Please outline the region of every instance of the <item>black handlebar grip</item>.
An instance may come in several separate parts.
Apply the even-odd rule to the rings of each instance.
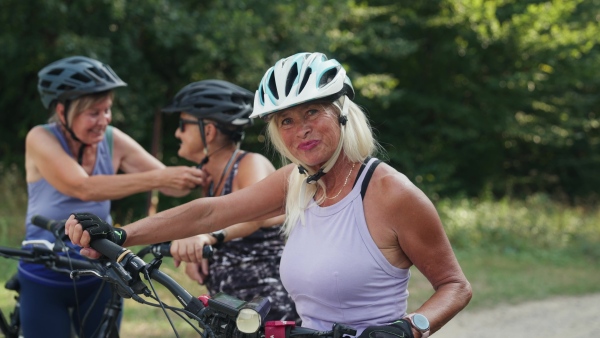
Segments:
[[[167,257],[171,257],[170,249],[171,245],[171,243],[169,242],[167,243],[163,243],[157,246],[155,250],[163,256]]]
[[[53,232],[57,231],[62,227],[64,226],[64,222],[60,221],[52,220],[43,216],[39,215],[34,215],[31,219],[32,224],[49,231]]]
[[[172,257],[170,250],[171,244],[170,242],[166,243],[163,243],[159,245],[155,245],[152,249],[153,252],[157,252],[166,257]],[[208,259],[212,257],[214,253],[213,247],[209,245],[205,245],[202,252],[203,258]]]
[[[203,248],[203,258],[208,259],[213,257],[214,251],[212,246],[210,245],[205,245]]]
[[[90,246],[94,249],[110,259],[116,261],[119,257],[126,249],[118,245],[107,239],[101,239],[97,239],[91,242]]]

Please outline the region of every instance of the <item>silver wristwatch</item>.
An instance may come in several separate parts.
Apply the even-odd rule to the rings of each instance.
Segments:
[[[430,324],[428,320],[424,315],[417,313],[412,313],[407,315],[403,318],[408,319],[408,320],[415,329],[421,333],[421,337],[423,338],[427,338],[430,334]]]

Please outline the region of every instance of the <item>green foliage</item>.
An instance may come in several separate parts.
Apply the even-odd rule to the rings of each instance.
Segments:
[[[332,1],[208,1],[172,0],[128,1],[56,0],[42,1],[3,0],[0,16],[0,76],[3,90],[0,99],[0,157],[3,164],[23,163],[24,139],[28,129],[49,117],[40,104],[35,85],[37,70],[58,58],[78,54],[94,57],[110,64],[130,86],[117,91],[113,122],[168,164],[185,163],[176,157],[177,143],[173,136],[175,117],[163,117],[160,110],[180,88],[192,81],[210,78],[227,79],[254,91],[265,70],[278,59],[300,51],[320,51],[343,62],[357,90],[357,102],[366,108],[392,165],[402,171],[432,197],[458,195],[477,196],[487,190],[498,196],[522,196],[539,192],[571,199],[597,198],[600,187],[600,123],[598,98],[600,63],[598,12],[600,0],[518,0]],[[137,217],[145,214],[146,194],[115,202],[115,211]],[[264,153],[263,124],[259,123],[247,135],[245,148]]]
[[[525,256],[532,255],[549,259],[568,259],[565,257],[585,257],[589,260],[597,262],[600,258],[600,213],[595,205],[571,207],[550,200],[547,195],[537,194],[522,200],[516,200],[505,198],[498,201],[467,199],[443,199],[436,204],[452,246],[459,251],[485,251],[494,253]]]
[[[25,234],[25,220],[27,205],[27,192],[24,178],[21,174],[16,165],[6,167],[0,164],[0,201],[2,201],[0,204],[0,245],[18,247]]]

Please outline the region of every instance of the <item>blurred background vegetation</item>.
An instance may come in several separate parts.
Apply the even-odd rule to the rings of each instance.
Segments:
[[[45,122],[49,114],[41,105],[36,88],[38,71],[51,62],[70,55],[86,55],[108,63],[130,85],[117,91],[113,125],[123,129],[168,164],[184,163],[177,157],[176,118],[158,113],[180,88],[192,81],[213,78],[226,79],[254,91],[264,72],[279,59],[301,51],[320,51],[344,64],[358,92],[357,102],[366,109],[387,152],[389,162],[423,189],[435,201],[442,197],[467,196],[523,197],[540,192],[569,203],[597,200],[600,189],[600,114],[598,110],[600,82],[600,0],[498,0],[348,1],[326,0],[288,1],[102,0],[2,0],[0,15],[0,80],[2,84],[0,106],[0,159],[5,167],[16,163],[23,170],[24,137],[31,127]],[[115,219],[120,223],[145,215],[147,195],[141,195],[115,202]],[[265,153],[262,121],[258,121],[245,140],[246,148]],[[159,206],[160,210],[181,202],[163,197]]]
[[[474,305],[556,294],[594,292],[600,289],[600,215],[598,209],[600,186],[600,0],[371,0],[367,1],[311,0],[300,1],[234,0],[44,0],[3,0],[0,4],[0,192],[0,242],[4,245],[19,245],[27,196],[24,179],[24,138],[29,129],[46,121],[50,113],[42,107],[36,88],[38,71],[51,62],[70,55],[87,55],[109,64],[129,86],[117,90],[113,122],[168,165],[186,163],[177,157],[178,142],[173,136],[178,119],[158,112],[180,88],[193,81],[218,77],[255,90],[265,70],[281,58],[301,51],[320,51],[344,64],[357,91],[357,102],[366,110],[387,153],[386,160],[418,185],[435,203],[465,271],[475,288]],[[147,214],[149,194],[140,194],[113,202],[114,220],[125,224]],[[277,160],[265,147],[262,121],[246,134],[245,147]],[[431,290],[417,278],[411,289],[412,302],[419,302]],[[159,210],[199,196],[193,194],[181,200],[160,196]]]

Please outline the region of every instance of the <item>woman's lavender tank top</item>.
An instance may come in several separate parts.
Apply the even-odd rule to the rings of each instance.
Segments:
[[[357,329],[359,335],[367,326],[388,324],[402,317],[406,312],[408,293],[407,287],[410,276],[410,269],[400,269],[390,264],[373,241],[366,224],[361,193],[361,187],[366,175],[376,159],[370,159],[356,182],[352,191],[338,203],[327,207],[321,207],[315,204],[309,207],[305,213],[306,225],[297,224],[288,238],[281,261],[280,274],[285,287],[292,297],[302,320],[302,326],[319,330],[331,330],[333,323],[345,324]]]
[[[26,240],[43,239],[54,242],[53,234],[30,223],[32,216],[39,215],[50,219],[61,220],[67,219],[73,212],[92,212],[112,224],[110,213],[111,200],[97,201],[85,201],[63,194],[50,185],[46,179],[42,178],[36,182],[28,183],[28,205],[26,217]],[[55,273],[38,264],[25,264],[21,263],[19,268],[21,275],[45,284],[58,285],[73,285],[68,275]],[[114,175],[112,156],[112,127],[108,126],[105,137],[98,145],[96,161],[92,175]],[[65,137],[54,122],[43,126],[57,138],[65,151],[70,154]]]

